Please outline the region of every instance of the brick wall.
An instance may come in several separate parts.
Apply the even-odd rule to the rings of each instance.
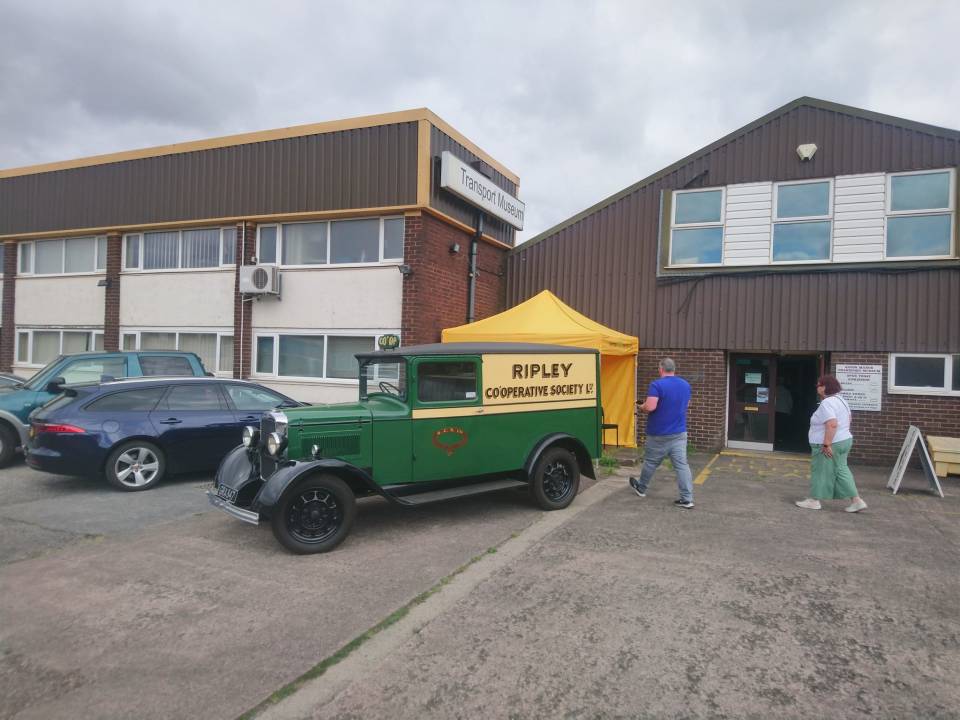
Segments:
[[[256,225],[252,223],[238,223],[236,237],[236,261],[234,293],[234,351],[233,378],[247,379],[250,374],[252,339],[252,308],[249,299],[245,301],[239,291],[239,269],[241,264],[248,264],[250,259],[256,252]]]
[[[3,281],[2,318],[0,322],[0,370],[9,372],[12,368],[14,358],[15,336],[15,306],[17,262],[17,242],[4,242],[3,269]]]
[[[104,315],[104,349],[108,351],[118,351],[120,347],[119,319],[120,315],[120,294],[121,286],[120,279],[122,256],[122,236],[118,233],[107,234],[106,281]]]
[[[677,374],[690,382],[692,391],[687,420],[689,442],[698,449],[716,451],[725,445],[724,435],[727,385],[727,369],[725,353],[721,351],[688,350],[680,349],[642,349],[638,354],[637,377],[637,388],[638,400],[644,400],[649,383],[658,377],[658,363],[661,358],[670,357],[677,363]],[[637,421],[637,442],[641,445],[644,441],[646,416],[640,412]]]
[[[855,437],[850,459],[859,462],[892,466],[898,455],[909,425],[916,425],[925,436],[929,434],[960,438],[960,397],[943,397],[887,393],[889,356],[885,353],[847,353],[833,352],[830,358],[831,372],[834,372],[837,364],[881,365],[883,369],[881,411],[853,411],[852,430]],[[916,452],[912,461],[918,463]]]
[[[422,212],[419,216],[406,216],[404,261],[413,271],[404,278],[401,333],[403,345],[440,342],[442,329],[465,324],[467,319],[470,234]],[[506,251],[481,241],[478,251],[478,275],[475,304],[475,319],[479,320],[502,311],[505,288],[503,280],[503,262]],[[450,253],[450,246],[460,244],[459,253]]]

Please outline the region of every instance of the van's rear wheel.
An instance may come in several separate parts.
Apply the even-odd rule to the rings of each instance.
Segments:
[[[271,524],[275,538],[290,551],[300,554],[307,554],[328,552],[340,544],[349,532],[355,516],[356,506],[354,494],[342,480],[334,476],[321,474],[307,477],[298,483],[289,491],[272,513]]]
[[[554,447],[543,453],[536,465],[531,482],[531,492],[538,505],[545,510],[555,510],[565,508],[573,501],[579,490],[580,476],[579,465],[573,453],[563,447]]]

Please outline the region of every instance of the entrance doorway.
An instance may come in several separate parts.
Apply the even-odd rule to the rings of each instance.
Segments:
[[[817,402],[815,383],[824,365],[824,355],[730,354],[730,389],[727,445],[731,447],[770,451],[807,452],[809,448],[807,441],[808,424]]]

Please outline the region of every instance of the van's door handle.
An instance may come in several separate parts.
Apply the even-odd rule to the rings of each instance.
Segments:
[[[482,414],[484,411],[484,407],[483,409],[482,407],[477,409],[477,414]]]
[[[179,424],[182,423],[182,420],[175,418],[168,418],[167,420],[161,421],[160,420],[160,424],[171,425]]]

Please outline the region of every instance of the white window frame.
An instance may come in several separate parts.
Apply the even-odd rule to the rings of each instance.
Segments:
[[[96,269],[100,262],[100,239],[106,240],[106,236],[100,235],[86,235],[82,236],[42,238],[38,241],[58,240],[62,241],[61,262],[61,268],[66,267],[66,247],[68,242],[72,240],[94,240],[94,271],[65,272],[63,269],[59,272],[49,273],[35,273],[36,260],[35,247],[37,240],[25,241],[18,243],[17,270],[17,277],[65,277],[102,275],[106,273],[106,257],[103,258],[104,268]],[[21,270],[22,257],[25,252],[29,252],[29,270],[25,271]]]
[[[370,337],[372,341],[371,352],[378,350],[379,338],[384,335],[393,335],[400,336],[399,330],[383,329],[376,330],[364,329],[319,330],[278,328],[280,329],[255,329],[252,341],[251,378],[281,382],[304,383],[318,383],[351,386],[359,386],[359,378],[328,378],[329,339],[339,337]],[[278,375],[279,361],[279,339],[280,335],[295,336],[324,337],[323,377]],[[272,363],[272,373],[257,372],[258,362],[258,340],[262,337],[269,337],[273,340]]]
[[[945,353],[894,353],[889,355],[888,370],[888,394],[901,394],[960,397],[960,391],[952,390],[953,354]],[[941,358],[944,363],[944,380],[942,388],[923,388],[911,386],[895,386],[895,365],[898,358]]]
[[[87,352],[102,352],[94,350],[97,336],[104,336],[104,330],[88,327],[29,327],[16,326],[15,331],[14,365],[20,367],[43,368],[48,362],[34,362],[32,354],[33,346],[33,332],[59,332],[59,342],[57,356],[63,355],[63,336],[64,332],[73,333],[87,333],[89,345],[91,350]],[[22,332],[27,334],[26,361],[20,361],[21,337]]]
[[[718,267],[723,265],[724,257],[724,242],[726,234],[725,220],[726,194],[726,186],[719,187],[697,188],[672,191],[672,196],[670,238],[670,246],[668,250],[669,267],[674,268],[697,267]],[[675,230],[714,228],[718,226],[721,230],[721,254],[720,261],[716,263],[673,263],[673,239]],[[688,223],[676,223],[676,214],[678,207],[677,196],[684,194],[720,191],[720,221]]]
[[[287,269],[312,269],[391,266],[397,266],[404,263],[403,257],[397,258],[384,258],[385,228],[385,220],[401,220],[405,222],[405,215],[388,215],[386,216],[343,218],[288,222],[266,223],[257,226],[256,245],[256,256],[260,264],[275,265],[280,268]],[[365,262],[331,263],[332,224],[339,222],[344,222],[375,219],[379,220],[378,239],[378,260]],[[326,223],[326,262],[318,264],[283,264],[284,225],[315,224]],[[262,228],[276,228],[276,263],[261,263],[260,245]]]
[[[773,191],[770,236],[770,250],[768,259],[770,265],[797,265],[828,264],[833,262],[833,252],[834,248],[833,235],[835,178],[815,178],[801,180],[777,182],[773,182]],[[776,225],[798,224],[813,222],[826,222],[830,222],[829,245],[829,250],[827,258],[808,260],[774,260],[774,240]],[[784,186],[797,185],[819,184],[824,182],[828,183],[828,213],[824,215],[782,218],[778,217],[779,208],[778,204],[779,188]]]
[[[202,327],[179,327],[175,329],[167,327],[124,327],[120,328],[120,351],[137,352],[153,352],[149,350],[141,350],[141,334],[146,333],[175,334],[175,348],[170,349],[180,351],[180,334],[199,334],[216,335],[216,346],[214,367],[205,367],[206,371],[213,372],[216,377],[233,377],[233,371],[220,371],[222,337],[229,337],[234,338],[234,329]],[[128,335],[135,337],[134,348],[125,348],[125,339]]]
[[[885,205],[883,259],[892,262],[897,262],[915,260],[926,260],[949,259],[956,257],[956,168],[940,168],[914,171],[887,173],[885,180]],[[939,216],[948,214],[950,218],[950,247],[947,255],[891,256],[887,255],[888,239],[888,219],[898,217],[923,216]],[[945,172],[949,175],[948,205],[946,209],[929,209],[892,211],[892,186],[894,177],[930,174],[940,174]]]
[[[155,228],[123,234],[122,241],[121,273],[170,273],[193,272],[210,272],[235,268],[237,257],[233,263],[223,263],[224,230],[228,230],[233,233],[234,243],[237,231],[236,226],[215,225],[217,226],[204,226],[170,229]],[[207,267],[191,268],[182,266],[183,258],[183,232],[194,230],[219,230],[218,251],[218,264]],[[143,270],[145,234],[152,232],[176,232],[178,236],[177,242],[178,254],[178,268],[160,268]],[[127,267],[127,244],[128,238],[138,236],[138,264],[134,267]]]

